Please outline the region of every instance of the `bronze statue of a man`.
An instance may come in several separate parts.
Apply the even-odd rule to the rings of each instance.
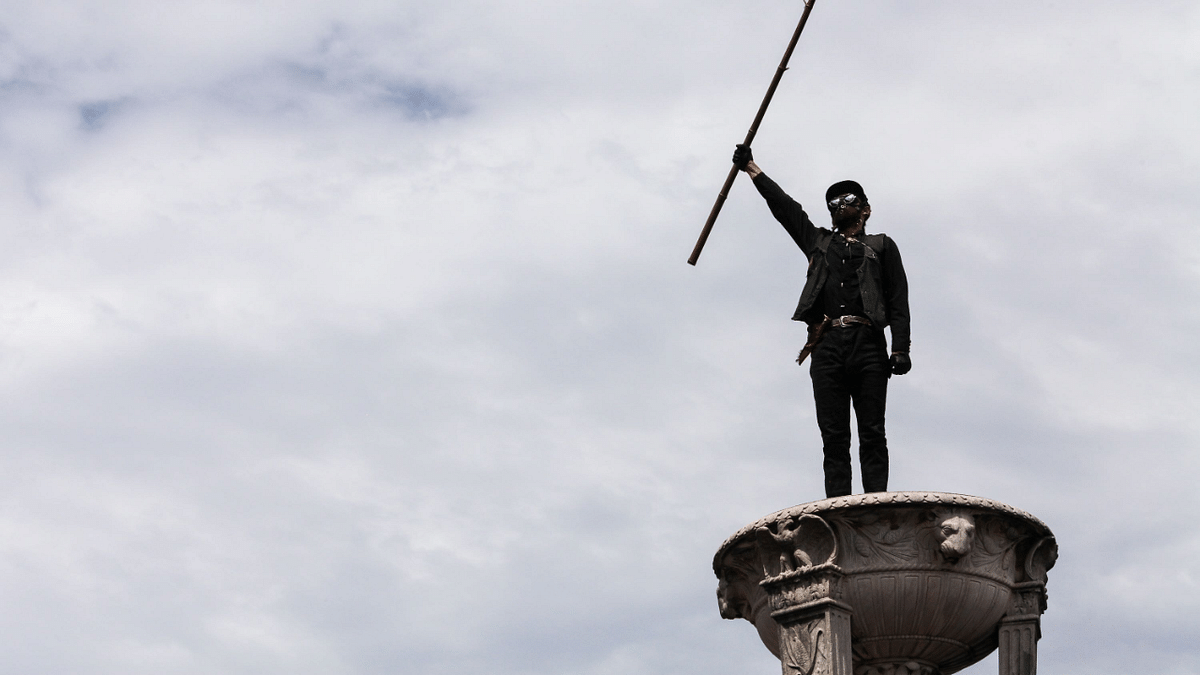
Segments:
[[[858,425],[859,454],[864,492],[887,491],[888,454],[885,430],[885,410],[888,379],[892,374],[903,375],[911,369],[908,285],[900,254],[895,242],[885,234],[867,234],[863,231],[872,209],[860,184],[850,180],[833,184],[825,194],[832,220],[832,229],[814,226],[805,211],[756,165],[749,147],[738,145],[732,162],[750,176],[774,215],[808,259],[807,281],[792,319],[809,324],[810,371],[816,406],[816,415],[823,442],[826,497],[849,495],[852,491],[850,409],[852,404]],[[883,328],[890,327],[892,342],[890,356]]]

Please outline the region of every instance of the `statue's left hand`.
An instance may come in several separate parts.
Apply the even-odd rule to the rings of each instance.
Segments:
[[[909,372],[912,366],[911,360],[908,353],[896,352],[891,355],[891,369],[893,374],[898,375],[903,375]]]

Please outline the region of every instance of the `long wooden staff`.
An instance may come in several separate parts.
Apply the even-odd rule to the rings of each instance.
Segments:
[[[747,134],[743,144],[749,146],[752,142],[783,74],[787,69],[787,65],[806,23],[812,8],[816,0],[807,0],[806,4],[798,25],[762,102],[755,118]],[[735,165],[730,171],[711,211],[688,262],[691,265],[695,265],[739,171]]]

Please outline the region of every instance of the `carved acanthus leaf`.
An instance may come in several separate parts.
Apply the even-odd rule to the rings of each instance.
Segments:
[[[828,673],[830,658],[828,641],[822,620],[813,620],[806,624],[790,627],[786,632],[781,645],[782,657],[781,661],[787,675],[823,675]]]
[[[850,542],[852,550],[865,562],[891,564],[909,563],[918,559],[917,543],[911,537],[912,529],[906,526],[906,522],[914,519],[915,515],[902,512],[884,518],[872,517],[850,517],[834,519],[840,530]]]

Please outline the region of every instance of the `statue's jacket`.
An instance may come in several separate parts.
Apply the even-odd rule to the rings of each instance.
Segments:
[[[864,312],[878,330],[890,325],[892,339],[892,351],[908,353],[910,346],[910,321],[907,280],[898,247],[889,236],[882,234],[860,235],[859,240],[866,244],[866,262],[857,272]],[[830,273],[826,254],[834,234],[830,229],[815,226],[801,206],[763,172],[752,180],[774,215],[809,260],[807,279],[792,319],[813,325],[824,319],[823,309],[819,306],[822,290]]]

